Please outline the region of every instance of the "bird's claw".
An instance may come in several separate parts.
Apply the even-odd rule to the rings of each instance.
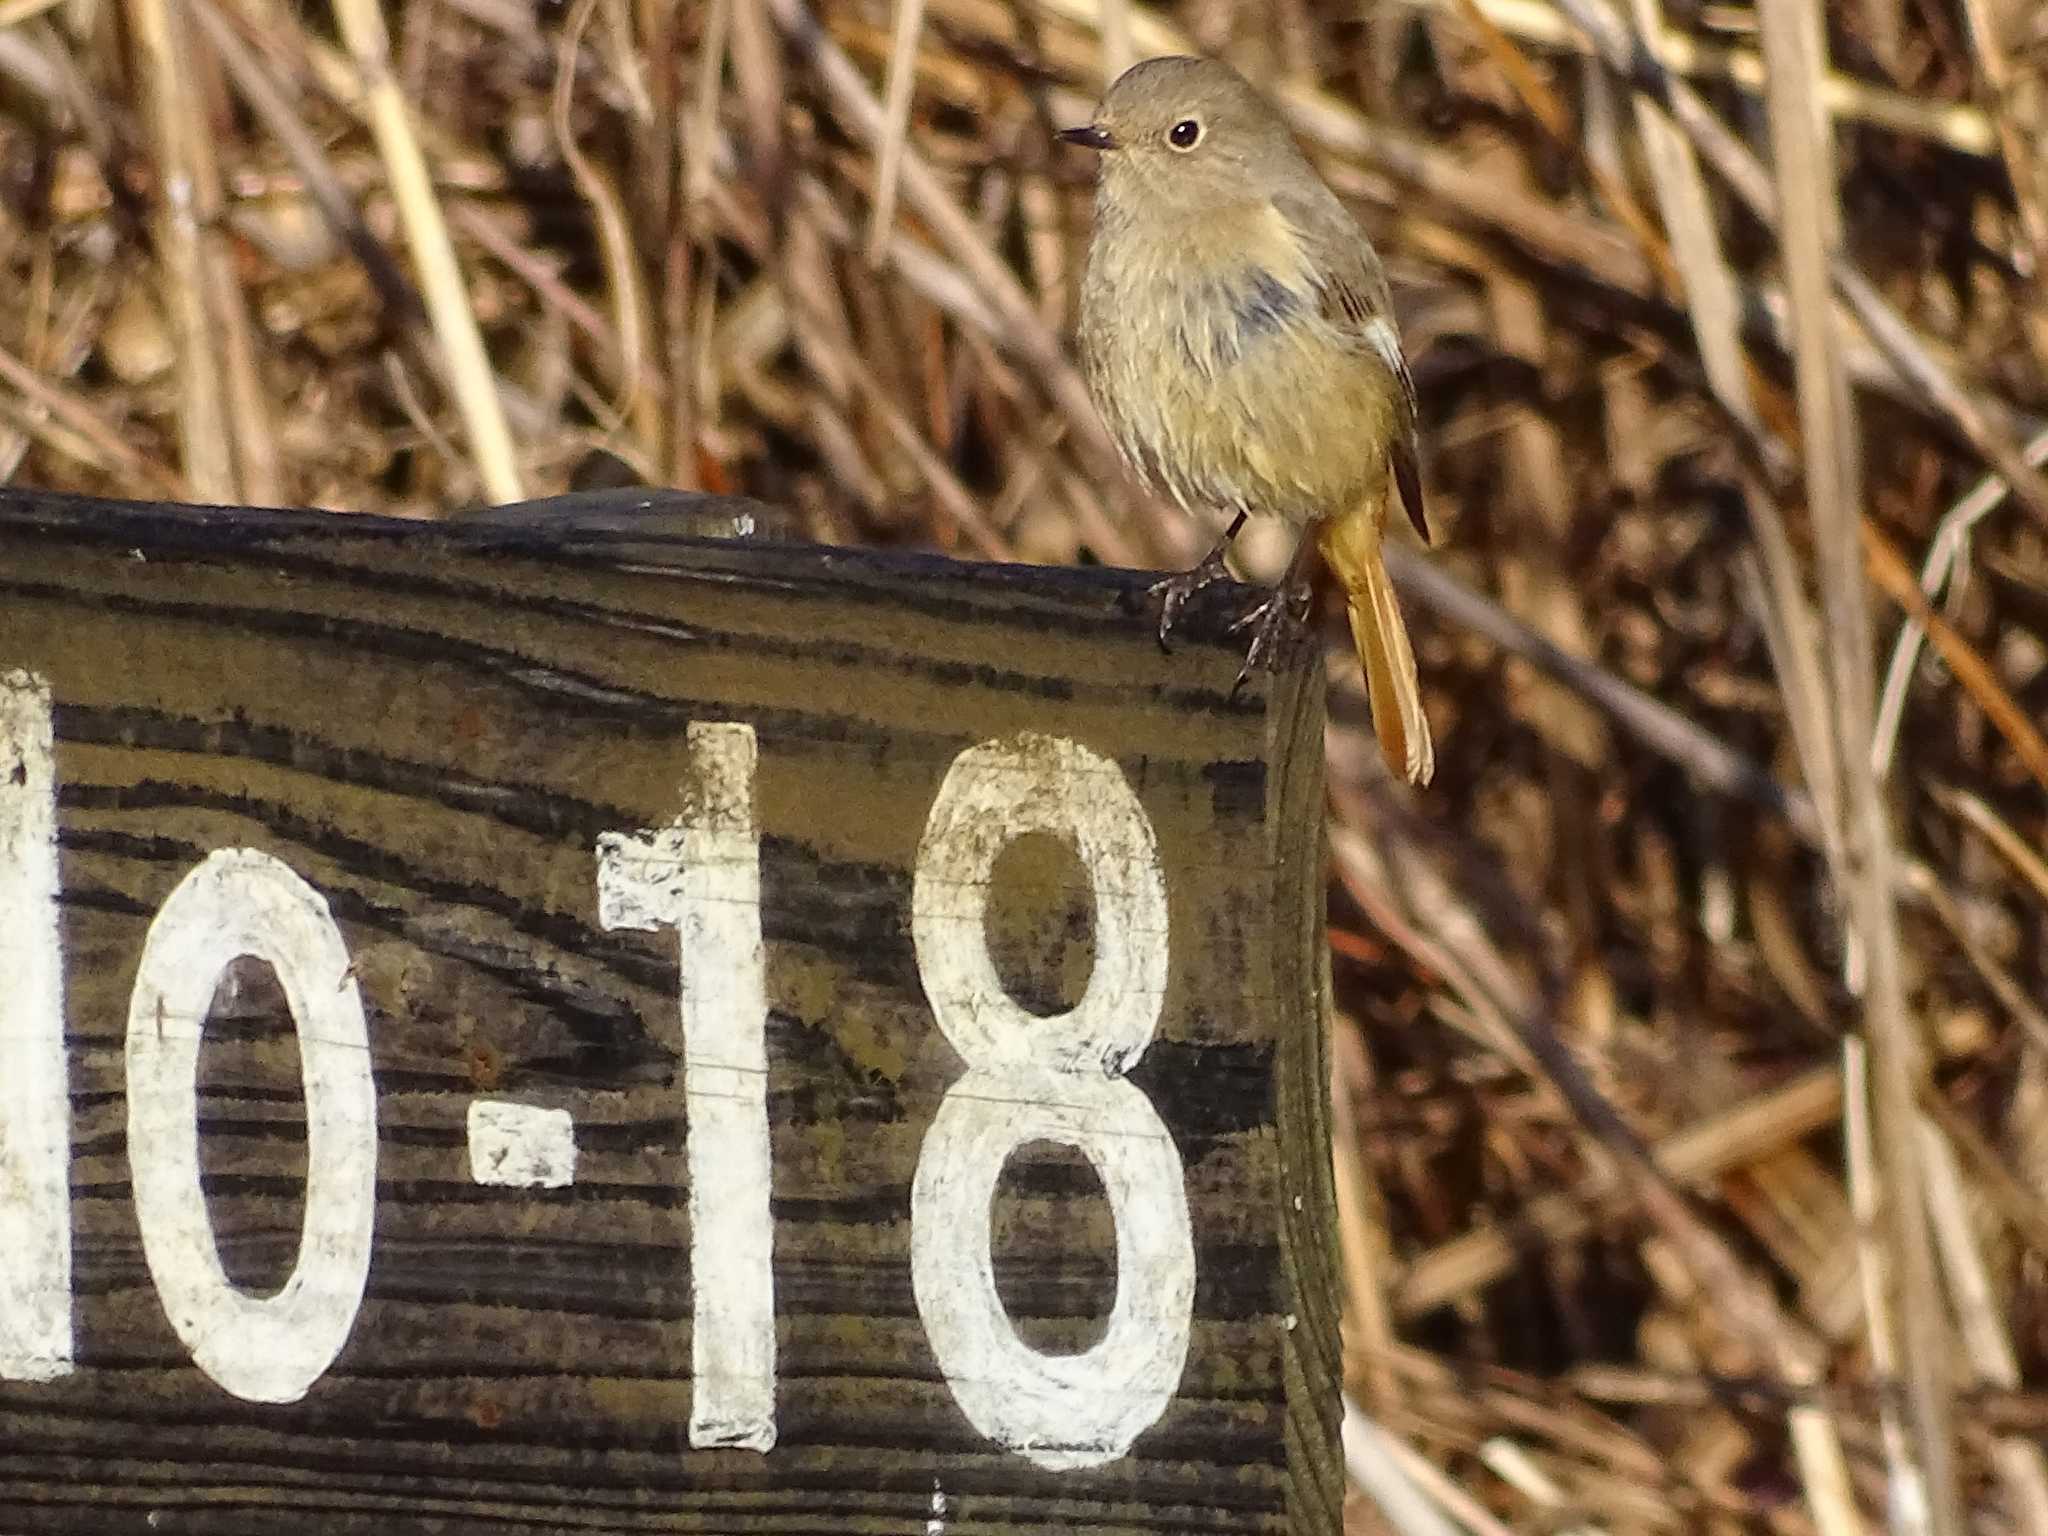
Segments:
[[[1273,671],[1304,634],[1313,589],[1305,583],[1283,585],[1231,624],[1231,632],[1252,631],[1244,662],[1229,696],[1234,700],[1255,670]]]
[[[1157,635],[1161,650],[1171,652],[1168,639],[1187,601],[1197,592],[1229,576],[1223,546],[1219,545],[1193,567],[1160,580],[1148,588],[1148,595],[1160,600],[1160,608]]]

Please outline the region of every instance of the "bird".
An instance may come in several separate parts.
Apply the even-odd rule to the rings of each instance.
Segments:
[[[1417,785],[1432,777],[1435,754],[1407,629],[1381,553],[1390,500],[1396,494],[1425,544],[1430,540],[1422,488],[1417,399],[1380,260],[1364,231],[1311,165],[1276,109],[1236,70],[1216,59],[1167,55],[1138,62],[1112,81],[1089,122],[1058,136],[1099,156],[1092,231],[1080,288],[1078,340],[1088,391],[1120,453],[1141,480],[1192,516],[1226,528],[1200,563],[1155,585],[1162,646],[1191,594],[1227,575],[1226,552],[1249,515],[1273,515],[1303,532],[1280,586],[1237,624],[1252,633],[1238,685],[1292,641],[1312,604],[1312,561],[1318,552],[1342,589],[1381,748],[1392,769]]]

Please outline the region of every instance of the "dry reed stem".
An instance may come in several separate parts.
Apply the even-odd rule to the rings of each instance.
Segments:
[[[1957,680],[1985,712],[2033,777],[2048,789],[2048,739],[2002,685],[1988,662],[1947,622],[1935,614],[1898,552],[1867,519],[1859,528],[1868,570],[1880,586],[1924,631]]]
[[[576,65],[583,37],[600,0],[573,0],[557,54],[550,113],[557,148],[593,214],[618,344],[619,365],[612,411],[630,422],[641,441],[658,441],[660,401],[656,392],[646,387],[645,368],[652,308],[640,275],[640,263],[623,203],[608,179],[577,146],[573,112]]]
[[[1844,1139],[1857,1268],[1870,1373],[1881,1381],[1897,1381],[1900,1372],[1899,1315],[1903,1307],[1893,1305],[1898,1281],[1886,1240],[1887,1184],[1877,1150],[1869,1051],[1863,1038],[1851,1036],[1843,1041]],[[1895,1398],[1888,1395],[1879,1403],[1879,1431],[1889,1474],[1888,1509],[1901,1536],[1922,1536],[1930,1529],[1931,1513],[1920,1462]]]
[[[1394,1462],[1415,1484],[1433,1498],[1439,1506],[1474,1536],[1515,1536],[1514,1528],[1497,1518],[1477,1496],[1429,1461],[1407,1441],[1389,1436],[1391,1454]],[[1352,1469],[1352,1461],[1347,1457],[1347,1471]]]
[[[1353,1094],[1370,1092],[1370,1062],[1355,1021],[1339,1014],[1333,1021],[1332,1076],[1332,1159],[1337,1212],[1339,1267],[1345,1294],[1343,1313],[1347,1351],[1356,1351],[1365,1361],[1362,1377],[1364,1402],[1376,1412],[1383,1413],[1395,1402],[1395,1383],[1386,1362],[1398,1341],[1386,1294],[1393,1269],[1393,1247],[1387,1230],[1385,1203],[1366,1159]]]
[[[1846,1459],[1842,1449],[1838,1423],[1827,1410],[1807,1401],[1790,1406],[1785,1417],[1808,1502],[1819,1536],[1865,1536],[1866,1528],[1859,1514]]]
[[[225,375],[223,396],[235,428],[231,439],[238,499],[258,506],[273,507],[285,504],[283,461],[271,398],[259,369],[253,328],[242,291],[227,259],[209,263],[209,311],[219,332]]]
[[[425,304],[440,346],[480,480],[489,499],[500,504],[521,500],[525,493],[496,383],[406,102],[391,68],[389,40],[377,0],[333,0],[334,16],[360,83],[364,107],[386,168],[389,185],[417,267]]]
[[[39,262],[32,282],[33,296],[29,303],[26,366],[33,369],[54,363],[63,377],[73,376],[84,360],[87,349],[79,343],[86,326],[74,324],[68,328],[68,341],[58,342],[51,313],[50,262]],[[10,480],[37,437],[28,430],[0,429],[0,482]],[[47,427],[48,411],[42,407],[25,401],[18,406],[0,394],[0,407],[10,407],[9,420],[18,416]],[[103,283],[83,285],[84,303],[78,307],[84,311],[99,307]]]
[[[1842,805],[1843,792],[1818,620],[1812,609],[1788,528],[1773,499],[1756,487],[1750,509],[1765,508],[1764,515],[1751,517],[1754,545],[1738,554],[1737,575],[1761,626],[1781,693],[1792,744],[1815,809],[1819,844],[1826,855],[1835,891],[1847,889],[1848,857]],[[1853,929],[1844,934],[1844,971],[1853,991],[1864,984],[1864,949],[1861,934]]]
[[[99,462],[135,476],[156,493],[176,498],[190,498],[191,490],[180,476],[143,458],[87,404],[73,392],[41,376],[5,349],[0,347],[0,380],[21,394],[32,406],[48,412],[53,421],[75,434],[87,451],[100,456]],[[32,422],[24,423],[29,431],[36,430]]]
[[[854,352],[847,352],[842,361],[872,409],[876,411],[892,439],[909,458],[942,509],[982,557],[1002,562],[1016,558],[1007,541],[996,531],[974,497],[929,446],[924,437],[893,400],[867,362]]]
[[[1503,1481],[1515,1488],[1537,1506],[1541,1522],[1560,1536],[1603,1536],[1598,1526],[1568,1523],[1568,1502],[1563,1490],[1529,1455],[1522,1446],[1503,1436],[1496,1436],[1485,1442],[1479,1449],[1480,1459]]]
[[[1879,127],[1904,135],[1930,140],[1958,153],[1982,157],[1997,151],[1997,134],[1990,116],[1972,104],[1933,102],[1838,72],[1829,72],[1821,84],[1823,104],[1836,119]],[[1766,78],[1762,57],[1752,50],[1715,46],[1676,28],[1662,28],[1647,35],[1662,66],[1685,78],[1730,82],[1751,95],[1761,96]],[[1544,48],[1592,52],[1587,43],[1548,0],[1476,0],[1490,23],[1524,42]],[[1408,7],[1437,10],[1463,7],[1467,0],[1402,0]]]
[[[891,51],[886,86],[882,132],[877,154],[876,185],[866,246],[868,260],[879,265],[887,249],[887,237],[894,219],[901,157],[908,131],[915,78],[914,67],[924,14],[924,0],[895,0]]]
[[[530,287],[548,309],[558,313],[594,346],[602,364],[624,376],[624,350],[618,329],[567,284],[539,253],[521,243],[510,219],[478,204],[463,202],[449,210],[452,226]],[[650,362],[641,359],[641,388],[653,392],[660,388]]]
[[[1919,585],[1930,601],[1967,571],[1971,532],[2008,497],[2009,485],[1994,475],[1984,477],[1943,516],[1923,562]],[[1906,697],[1927,631],[1911,611],[1897,636],[1887,669],[1873,730],[1872,759],[1880,778],[1888,773],[1895,753]],[[2021,450],[2029,465],[2048,465],[2048,429],[2028,441]]]
[[[2012,0],[1961,0],[1982,81],[1994,107],[1992,115],[2013,192],[2018,221],[2024,235],[2036,294],[2030,306],[2038,322],[2033,333],[2037,351],[2048,338],[2048,302],[2040,294],[2040,285],[2048,279],[2048,150],[2041,141],[2048,128],[2048,86],[2028,75],[2027,65],[2012,58],[2014,46],[2024,47],[2023,28],[2030,23],[2038,26],[2038,9]]]
[[[1988,804],[1978,795],[1936,784],[1931,790],[1937,803],[1980,833],[2012,868],[2041,902],[2048,905],[2048,863]]]
[[[113,467],[106,462],[95,443],[30,401],[0,396],[0,418],[4,418],[10,450],[17,443],[24,452],[36,443],[45,446],[61,460],[104,472]]]
[[[1835,1068],[1817,1068],[1749,1101],[1714,1113],[1657,1140],[1652,1152],[1668,1179],[1687,1186],[1721,1176],[1833,1123],[1842,1111],[1841,1077]],[[1514,1268],[1523,1240],[1536,1235],[1551,1243],[1568,1242],[1587,1233],[1601,1205],[1616,1193],[1614,1177],[1604,1172],[1584,1178],[1571,1192],[1537,1198],[1523,1207],[1510,1228],[1482,1225],[1422,1254],[1408,1264],[1394,1293],[1397,1314],[1412,1319],[1480,1288]]]
[[[1505,604],[1564,653],[1585,657],[1591,650],[1591,626],[1561,568],[1572,531],[1573,511],[1562,440],[1546,413],[1519,407],[1512,409],[1501,447],[1504,509],[1520,535],[1501,573]],[[1586,770],[1596,770],[1609,753],[1605,729],[1596,712],[1575,695],[1538,678],[1514,679],[1513,707],[1560,752]],[[1541,305],[1531,285],[1504,271],[1497,271],[1486,285],[1491,330],[1499,350],[1541,372],[1548,334]],[[1570,790],[1554,786],[1569,798]]]
[[[1947,1369],[1947,1327],[1929,1239],[1914,1125],[1924,1052],[1907,1014],[1893,898],[1890,827],[1866,748],[1871,736],[1872,639],[1859,538],[1863,525],[1860,434],[1838,346],[1830,277],[1841,243],[1831,124],[1820,109],[1817,82],[1826,66],[1814,0],[1767,0],[1760,8],[1772,145],[1779,190],[1779,230],[1795,324],[1795,365],[1806,483],[1827,621],[1827,671],[1834,707],[1835,765],[1842,775],[1845,903],[1864,956],[1863,1036],[1871,1055],[1870,1123],[1864,1129],[1862,1094],[1850,1092],[1851,1198],[1880,1167],[1883,1191],[1863,1188],[1860,1215],[1885,1218],[1864,1305],[1876,1367],[1883,1369],[1895,1348],[1905,1382],[1911,1458],[1888,1436],[1893,1465],[1893,1508],[1911,1530],[1924,1526],[1934,1536],[1964,1536],[1952,1434],[1953,1408]],[[1873,1167],[1853,1153],[1866,1136],[1878,1144]]]
[[[2010,1390],[2020,1386],[2020,1374],[2010,1335],[1996,1308],[1993,1285],[1967,1210],[1967,1197],[1957,1156],[1940,1130],[1923,1116],[1916,1123],[1926,1177],[1926,1194],[1933,1233],[1973,1374],[1978,1382]],[[2048,1536],[2048,1464],[2039,1445],[2017,1436],[2001,1436],[1992,1447],[1992,1463],[2005,1490],[2011,1519],[2024,1536]]]
[[[421,307],[419,298],[382,244],[366,226],[328,155],[267,64],[247,45],[214,0],[189,0],[190,12],[239,93],[283,149],[324,217],[368,273],[382,300],[395,317],[408,318]]]
[[[1440,1490],[1418,1480],[1416,1461],[1400,1456],[1397,1441],[1347,1398],[1344,1403],[1341,1434],[1345,1468],[1355,1486],[1372,1498],[1398,1536],[1462,1536],[1461,1528],[1447,1517],[1441,1505]],[[1495,1528],[1473,1526],[1491,1536]]]
[[[2048,1054],[2048,1013],[2034,1003],[2003,963],[1980,941],[1970,919],[1925,866],[1918,866],[1909,878],[1907,891],[1943,925],[1953,943],[1977,973],[1987,992],[2007,1011],[2020,1033],[2019,1045],[2024,1054]],[[1987,1198],[2004,1207],[2016,1208],[2004,1195],[2014,1185],[2009,1174],[2004,1185],[1994,1189],[1995,1178],[1980,1172]],[[1924,1110],[1936,1092],[1931,1086],[1921,1097]],[[1945,1129],[1951,1128],[1950,1120],[1938,1118]],[[2025,1220],[2015,1224],[2024,1228]]]
[[[1970,1192],[1982,1195],[2017,1239],[2032,1249],[2037,1256],[2048,1258],[2048,1202],[2017,1179],[1979,1131],[1943,1099],[1939,1091],[1931,1087],[1922,1102],[1923,1111],[1929,1116],[1976,1179]],[[2035,1040],[2042,1040],[2042,1032],[2035,1030]]]
[[[783,115],[786,81],[780,36],[774,17],[764,0],[746,0],[733,11],[728,48],[747,141],[756,157],[757,175],[771,193],[782,184],[785,145]]]
[[[210,226],[217,214],[219,193],[205,153],[205,137],[181,11],[174,13],[170,0],[129,0],[128,15],[142,60],[152,141],[160,169],[155,224],[160,294],[174,329],[180,381],[177,409],[181,463],[193,493],[202,501],[228,505],[240,500],[230,417],[222,387],[226,371],[211,299],[216,287],[204,226]]]
[[[1740,339],[1740,290],[1724,255],[1711,204],[1692,147],[1654,104],[1639,94],[1633,98],[1634,119],[1645,153],[1676,267],[1681,275],[1687,313],[1709,383],[1725,409],[1754,435],[1762,431],[1750,390],[1745,355]],[[1632,0],[1637,29],[1646,39],[1661,40],[1667,36],[1660,0]]]

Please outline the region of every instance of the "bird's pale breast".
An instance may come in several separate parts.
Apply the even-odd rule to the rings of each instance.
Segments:
[[[1384,499],[1397,384],[1380,356],[1357,335],[1322,316],[1314,281],[1284,233],[1269,224],[1225,233],[1173,231],[1163,238],[1111,225],[1099,229],[1083,285],[1081,329],[1093,393],[1111,431],[1139,472],[1192,513],[1266,512],[1298,524],[1354,510],[1368,498]]]

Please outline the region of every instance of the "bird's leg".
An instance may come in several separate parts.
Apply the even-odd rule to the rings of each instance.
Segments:
[[[1148,594],[1160,600],[1158,639],[1162,650],[1169,650],[1168,637],[1188,599],[1207,586],[1227,578],[1226,552],[1246,521],[1247,513],[1240,510],[1226,530],[1201,560],[1193,567],[1157,582],[1148,589]]]
[[[1279,583],[1266,598],[1231,625],[1231,631],[1250,630],[1251,638],[1244,663],[1232,689],[1233,699],[1254,670],[1272,670],[1302,634],[1313,595],[1311,572],[1317,542],[1310,531],[1305,531]]]

